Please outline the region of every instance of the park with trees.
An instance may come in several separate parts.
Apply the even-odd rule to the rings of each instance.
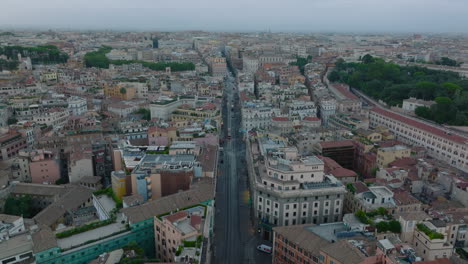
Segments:
[[[18,61],[18,54],[21,54],[22,57],[30,57],[33,64],[48,64],[63,63],[67,62],[69,57],[66,53],[59,50],[57,46],[51,45],[40,45],[35,47],[17,46],[6,46],[0,47],[0,55],[5,55],[9,61]],[[2,64],[5,65],[5,63]]]
[[[418,107],[415,112],[418,116],[438,123],[459,126],[468,125],[468,80],[460,77],[458,73],[447,71],[441,71],[415,66],[400,66],[390,62],[386,62],[382,59],[373,57],[367,54],[361,58],[361,62],[353,63],[347,63],[340,59],[336,62],[335,67],[328,77],[331,82],[336,82],[345,83],[352,87],[357,89],[377,100],[381,100],[391,106],[397,106],[401,105],[403,100],[412,97],[425,100],[434,100],[436,103],[430,107]]]
[[[110,52],[113,48],[106,46],[102,46],[99,50],[91,52],[86,53],[84,57],[85,65],[86,67],[109,68],[110,64],[116,65],[120,65],[136,63],[141,63],[145,67],[157,71],[164,71],[168,67],[170,67],[171,71],[177,72],[178,71],[190,71],[195,70],[195,65],[190,62],[151,62],[136,60],[109,60],[105,55]]]

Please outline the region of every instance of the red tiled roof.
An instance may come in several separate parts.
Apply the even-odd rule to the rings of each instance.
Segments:
[[[420,203],[419,201],[407,192],[405,191],[401,191],[403,192],[395,192],[393,197],[396,204],[398,205],[402,205],[415,204]]]
[[[336,177],[338,178],[345,177],[356,177],[357,175],[354,171],[344,168],[338,168],[336,169],[331,171],[330,173]]]
[[[191,226],[195,227],[201,224],[202,219],[201,216],[196,215],[192,215],[190,219],[190,222]]]
[[[374,107],[371,111],[382,115],[395,120],[406,124],[413,127],[417,128],[446,139],[463,144],[467,142],[468,138],[453,134],[448,134],[443,130],[439,128],[420,122],[389,111],[383,109],[378,107]]]
[[[359,98],[351,92],[348,89],[345,85],[341,84],[332,84],[333,87],[346,97],[350,99],[353,99],[358,100]]]
[[[339,141],[327,141],[321,142],[319,143],[322,148],[330,148],[337,147],[350,146],[354,146],[353,141],[354,140],[341,140]]]
[[[413,263],[415,264],[452,264],[453,262],[446,258],[439,258],[441,259],[437,259],[430,261],[419,261]]]
[[[319,121],[321,120],[317,117],[311,117],[307,116],[309,117],[304,117],[303,120],[308,121]]]
[[[365,184],[362,182],[355,182],[356,183],[353,183],[354,188],[355,186],[356,192],[357,193],[362,193],[368,191],[369,191],[369,189],[366,184]]]
[[[389,167],[410,167],[416,165],[417,163],[416,159],[407,157],[405,157],[394,161],[388,164]]]
[[[333,170],[338,169],[336,168],[341,168],[341,165],[340,165],[334,160],[328,157],[323,156],[319,155],[316,156],[323,161],[325,166],[325,172],[328,173]]]
[[[273,117],[272,120],[275,121],[289,121],[289,118],[287,117]]]
[[[183,218],[187,217],[188,215],[189,214],[185,211],[180,211],[176,213],[168,216],[166,218],[170,223],[171,221],[171,223]]]

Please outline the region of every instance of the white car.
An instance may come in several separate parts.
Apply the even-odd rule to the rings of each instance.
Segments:
[[[257,249],[263,252],[270,254],[272,253],[272,247],[262,244],[262,245],[257,246]]]

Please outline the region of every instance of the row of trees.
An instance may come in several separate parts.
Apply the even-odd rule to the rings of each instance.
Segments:
[[[18,54],[21,54],[22,57],[30,57],[33,64],[43,64],[64,63],[68,60],[69,56],[65,53],[60,51],[56,46],[52,45],[41,45],[36,47],[14,46],[8,46],[0,47],[0,55],[5,55],[9,60],[16,61],[18,58]]]
[[[440,123],[445,123],[451,125],[468,125],[468,80],[460,78],[458,74],[453,72],[432,70],[423,67],[407,66],[400,66],[392,63],[388,63],[379,58],[375,58],[369,55],[365,55],[362,59],[362,63],[346,63],[342,60],[337,61],[335,69],[328,76],[329,80],[333,82],[342,82],[360,90],[373,98],[381,100],[392,106],[401,105],[403,100],[412,97],[425,100],[434,100],[437,102],[429,108],[417,109],[416,114],[421,117]]]
[[[156,71],[164,71],[167,67],[171,67],[171,71],[177,72],[178,71],[191,71],[195,70],[195,66],[193,63],[189,62],[151,62],[135,60],[111,60],[110,63],[115,65],[119,65],[135,63],[141,63],[143,66]]]
[[[111,51],[112,47],[104,46],[97,51],[91,52],[86,53],[84,57],[85,67],[109,68],[109,64],[119,65],[137,63],[141,63],[143,66],[156,71],[164,71],[167,67],[171,67],[171,71],[177,72],[178,71],[188,71],[195,70],[195,65],[190,62],[167,62],[150,62],[135,60],[109,60],[106,56],[107,53]]]

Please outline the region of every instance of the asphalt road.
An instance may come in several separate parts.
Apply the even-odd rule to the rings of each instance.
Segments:
[[[233,77],[231,76],[226,80],[225,87],[223,109],[224,136],[226,135],[229,128],[232,136],[231,140],[226,140],[221,155],[219,167],[221,172],[217,180],[215,228],[213,263],[271,263],[271,255],[256,250],[256,246],[263,243],[268,244],[268,242],[262,242],[257,236],[256,230],[252,227],[249,199],[247,171],[245,159],[245,145],[242,139],[243,135],[240,131],[240,126],[241,116],[238,91]]]

